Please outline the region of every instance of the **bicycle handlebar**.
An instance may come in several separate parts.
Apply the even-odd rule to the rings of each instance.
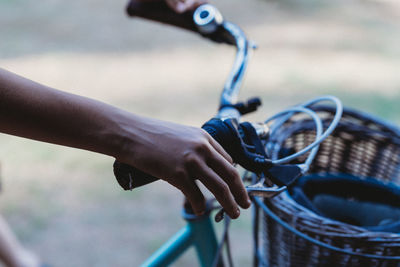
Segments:
[[[220,27],[223,23],[223,18],[220,12],[214,7],[208,4],[204,4],[198,7],[195,12],[187,11],[181,14],[178,14],[172,10],[168,6],[164,1],[146,2],[138,2],[134,0],[131,0],[126,9],[128,15],[132,17],[138,17],[174,26],[197,33],[206,38],[219,43],[224,43],[232,45],[236,44],[230,33],[225,31],[224,27]]]
[[[241,114],[237,107],[235,106],[239,92],[244,73],[247,66],[249,43],[243,31],[236,25],[232,23],[224,21],[218,9],[211,5],[207,4],[201,5],[193,12],[186,12],[182,14],[177,14],[168,7],[165,2],[138,2],[131,0],[127,7],[127,11],[128,15],[135,16],[175,26],[195,32],[207,38],[217,42],[230,44],[236,46],[237,52],[233,67],[225,84],[221,97],[219,111],[216,117],[223,119],[231,118],[235,119],[239,122]],[[156,181],[158,179],[126,164],[116,161],[114,164],[114,173],[118,182],[126,191]],[[208,131],[211,136],[215,137],[208,126]]]

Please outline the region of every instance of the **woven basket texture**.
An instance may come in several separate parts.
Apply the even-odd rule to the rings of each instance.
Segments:
[[[372,116],[350,109],[345,109],[343,116],[337,128],[321,145],[318,153],[309,171],[310,174],[350,174],[361,178],[372,177],[382,182],[391,184],[400,185],[400,132],[398,128]],[[363,254],[369,254],[385,256],[400,256],[400,235],[396,233],[372,232],[363,228],[325,218],[314,213],[295,202],[288,194],[284,193],[272,199],[265,199],[264,202],[276,215],[296,229],[315,239],[336,247]],[[266,215],[260,218],[262,256],[267,266],[395,266],[400,266],[400,262],[386,259],[370,259],[365,257],[355,256],[335,251],[315,245],[287,230]],[[304,117],[297,117],[284,124],[276,135],[277,139],[272,141],[268,146],[270,154],[275,158],[299,151],[307,145],[312,143],[315,139],[314,122]],[[324,119],[324,126],[327,126],[334,116],[334,109],[327,106],[319,106],[314,108]],[[292,163],[300,163],[304,161],[305,157],[301,158]]]

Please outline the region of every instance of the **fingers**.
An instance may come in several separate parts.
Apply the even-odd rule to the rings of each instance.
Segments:
[[[207,2],[208,1],[202,0],[166,0],[166,2],[171,9],[178,13],[183,13],[190,10],[193,10],[200,5]]]
[[[218,153],[211,153],[211,157],[207,162],[208,165],[229,185],[230,189],[234,196],[238,204],[243,208],[247,208],[252,204],[249,198],[246,190],[236,169],[231,165],[233,162],[230,156],[216,140],[209,136],[209,141],[212,146]],[[231,164],[227,164],[226,160],[227,161]]]
[[[223,181],[227,184],[236,201],[242,208],[246,208],[250,207],[251,203],[249,197],[238,172],[233,166],[226,161],[224,157],[216,153],[215,153],[211,155],[211,158],[207,162],[208,166],[216,172],[219,177],[221,177]]]
[[[178,13],[184,13],[187,9],[185,3],[178,0],[166,0],[167,5],[173,10]]]
[[[236,203],[232,194],[230,191],[229,186],[210,168],[206,164],[202,162],[199,166],[199,168],[196,173],[199,175],[199,179],[213,194],[229,216],[234,219],[239,217],[240,213],[239,207]]]
[[[218,142],[207,133],[208,140],[214,149],[221,155],[230,163],[233,164],[233,161],[231,157]]]
[[[179,179],[180,183],[173,186],[175,186],[181,190],[190,203],[195,214],[199,216],[203,214],[204,213],[206,208],[206,204],[205,199],[201,191],[193,179],[188,179],[187,177],[183,178]]]

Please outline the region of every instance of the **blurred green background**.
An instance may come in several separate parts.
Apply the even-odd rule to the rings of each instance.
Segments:
[[[211,117],[215,112],[220,92],[233,60],[234,50],[228,46],[212,44],[190,33],[137,19],[131,20],[124,14],[125,1],[0,0],[0,66],[36,81],[66,91],[95,98],[142,115],[198,126]],[[241,97],[261,96],[265,106],[251,119],[260,120],[288,106],[321,94],[333,94],[341,98],[345,105],[355,107],[380,116],[396,123],[400,122],[400,2],[395,0],[336,0],[332,1],[298,0],[219,0],[215,2],[227,19],[239,24],[259,46],[252,56]],[[0,134],[0,154],[2,185],[0,200],[1,211],[24,244],[41,255],[44,260],[55,266],[136,266],[184,224],[180,216],[182,197],[179,192],[161,181],[132,192],[123,192],[114,180],[112,173],[112,159],[98,154],[45,144]],[[238,267],[251,264],[250,212],[246,211],[232,226],[233,250]],[[194,266],[195,253],[191,252],[175,266]]]

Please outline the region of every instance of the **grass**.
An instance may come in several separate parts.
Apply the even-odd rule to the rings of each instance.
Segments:
[[[94,98],[146,116],[199,126],[215,113],[219,95],[232,61],[233,50],[225,46],[214,45],[186,32],[138,20],[128,20],[123,13],[124,1],[99,1],[89,0],[75,3],[58,0],[43,0],[39,6],[36,1],[4,1],[0,2],[0,61],[2,67],[53,87]],[[1,211],[23,242],[54,266],[137,266],[171,235],[184,225],[180,215],[182,197],[178,191],[160,181],[134,192],[123,192],[113,178],[112,167],[113,159],[87,152],[49,145],[0,134],[0,158],[2,169],[3,190],[0,203]],[[250,1],[230,0],[219,0],[217,4],[227,18],[238,23],[260,46],[252,55],[241,97],[260,96],[265,104],[259,112],[247,117],[253,120],[261,120],[283,108],[321,94],[334,94],[341,98],[345,105],[361,109],[398,123],[400,78],[400,35],[398,35],[400,7],[396,1],[374,1],[338,0],[327,2],[311,0]],[[250,212],[246,212],[232,225],[233,251],[239,266],[249,266],[251,258]],[[175,266],[192,266],[196,262],[193,250]]]

